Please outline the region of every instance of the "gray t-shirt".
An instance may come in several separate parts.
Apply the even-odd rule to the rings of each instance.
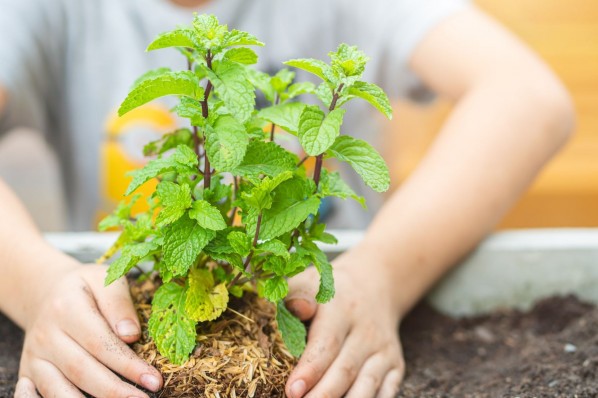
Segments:
[[[0,117],[0,135],[12,127],[30,127],[42,132],[57,153],[64,179],[70,219],[69,227],[73,230],[88,230],[95,227],[94,223],[120,199],[126,183],[122,176],[124,170],[142,165],[141,150],[145,142],[175,127],[178,121],[168,114],[169,100],[152,103],[126,119],[116,118],[116,109],[137,77],[149,69],[165,66],[181,69],[185,68],[185,62],[175,50],[165,50],[149,53],[142,51],[156,35],[192,19],[192,10],[180,8],[165,0],[0,0],[0,84],[9,90],[8,110]],[[281,69],[283,60],[310,57],[323,59],[342,42],[358,46],[371,58],[363,78],[381,85],[391,97],[399,96],[416,100],[428,100],[431,95],[408,67],[408,60],[413,50],[428,31],[442,20],[467,6],[467,0],[215,0],[197,11],[216,14],[228,27],[249,31],[266,43],[266,47],[258,49],[260,69],[271,72]],[[332,224],[337,227],[364,227],[382,200],[357,183],[357,190],[368,196],[370,212],[363,212],[357,204],[345,203],[335,209]],[[376,145],[376,127],[367,105],[356,100],[349,104],[344,133],[364,138]],[[347,178],[357,181],[354,174]]]

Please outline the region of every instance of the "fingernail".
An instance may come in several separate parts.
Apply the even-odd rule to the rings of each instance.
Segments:
[[[123,337],[130,336],[135,336],[139,335],[140,332],[138,326],[133,321],[129,319],[125,319],[117,323],[116,328],[117,333],[118,335]]]
[[[302,398],[306,391],[306,385],[304,381],[302,380],[296,380],[291,386],[291,390],[292,398]]]
[[[160,387],[160,381],[156,376],[149,374],[143,374],[140,379],[142,385],[149,390],[156,392]]]

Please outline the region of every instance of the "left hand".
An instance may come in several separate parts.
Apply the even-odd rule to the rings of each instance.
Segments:
[[[342,397],[353,398],[395,398],[404,373],[404,361],[398,333],[400,313],[398,306],[393,299],[398,283],[390,277],[388,267],[376,259],[375,252],[364,247],[356,247],[333,261],[336,291],[335,298],[326,304],[317,305],[314,300],[318,287],[319,275],[313,267],[290,280],[290,293],[286,301],[288,309],[304,320],[312,319],[306,349],[286,384],[286,394],[291,398],[338,398]]]

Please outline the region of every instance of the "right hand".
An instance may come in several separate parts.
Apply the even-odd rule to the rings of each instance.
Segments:
[[[140,336],[140,324],[130,297],[127,281],[123,278],[107,287],[103,287],[107,267],[96,265],[77,265],[58,275],[51,281],[47,281],[48,291],[37,307],[27,309],[31,314],[28,318],[15,398],[43,397],[82,398],[81,390],[97,398],[148,398],[147,394],[119,378],[117,374],[152,391],[158,391],[162,386],[163,381],[159,372],[137,356],[126,344],[137,341]]]

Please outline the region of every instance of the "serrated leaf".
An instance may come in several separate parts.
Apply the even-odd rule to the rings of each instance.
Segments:
[[[283,278],[279,276],[275,276],[277,277],[270,278],[265,281],[263,289],[263,293],[265,298],[274,303],[275,303],[283,299],[287,296],[289,288],[287,281]]]
[[[144,156],[160,155],[181,145],[191,148],[193,144],[192,139],[192,132],[188,129],[184,128],[182,129],[178,129],[173,132],[165,134],[159,139],[144,146]]]
[[[189,212],[189,217],[197,221],[201,227],[212,230],[217,231],[225,229],[227,225],[219,209],[208,202],[204,200],[193,201],[192,208]]]
[[[315,93],[316,88],[314,84],[310,82],[300,82],[291,85],[286,93],[281,94],[281,99],[285,101],[296,97],[305,94],[310,94]]]
[[[180,71],[176,72],[168,71],[161,74],[146,78],[133,88],[121,105],[118,111],[119,117],[140,106],[160,97],[171,95],[178,95],[187,96],[199,100],[203,100],[203,89],[200,85],[200,81],[194,73],[189,71]]]
[[[188,147],[184,145],[179,145],[171,156],[152,160],[141,169],[136,170],[130,173],[133,178],[125,194],[129,195],[142,185],[149,180],[167,172],[174,171],[181,173],[193,173],[197,167],[198,161],[196,154]]]
[[[365,69],[365,66],[369,59],[366,55],[355,46],[350,46],[344,43],[341,43],[335,52],[330,52],[329,55],[331,59],[332,67],[338,70],[347,77],[357,76],[361,76]]]
[[[145,80],[157,77],[173,71],[170,68],[166,67],[160,67],[160,68],[149,70],[139,77],[137,79],[132,86],[131,89],[133,89],[137,86],[144,82]]]
[[[175,111],[180,117],[189,119],[192,126],[196,126],[200,127],[205,125],[205,119],[203,116],[203,110],[200,102],[194,99],[187,97],[182,97],[180,103],[174,109]]]
[[[295,135],[297,135],[299,128],[300,119],[306,105],[298,102],[291,102],[272,106],[261,110],[258,113],[258,117],[274,124],[280,127],[284,130]]]
[[[381,88],[374,84],[358,81],[348,90],[350,95],[364,99],[386,116],[388,119],[392,119],[392,108],[389,100],[386,94]]]
[[[251,238],[246,234],[242,232],[238,231],[233,231],[228,234],[227,239],[230,244],[235,252],[236,253],[243,257],[247,256],[250,252],[252,244]]]
[[[387,191],[390,185],[390,178],[388,169],[383,159],[377,151],[370,145],[366,142],[349,136],[339,136],[328,152],[332,156],[342,161],[348,162],[353,168],[362,178],[367,185],[377,192],[383,192]]]
[[[194,220],[185,215],[177,221],[166,228],[164,232],[163,253],[163,265],[175,276],[184,276],[190,268],[195,262],[202,250],[216,235],[214,231],[203,228]]]
[[[246,32],[234,29],[227,33],[223,41],[223,47],[237,46],[241,45],[242,46],[252,45],[259,46],[264,46],[264,43],[258,40],[257,37]]]
[[[335,139],[339,136],[345,110],[341,108],[332,110],[327,116],[318,106],[307,106],[303,111],[300,118],[298,134],[301,144],[307,154],[311,156],[316,156],[322,154],[334,143]]]
[[[271,77],[266,73],[257,70],[253,68],[246,68],[246,74],[247,78],[254,87],[261,91],[269,102],[272,103],[275,101],[275,97],[276,93],[271,84],[270,83]]]
[[[205,147],[212,166],[217,170],[221,172],[231,171],[241,163],[245,155],[249,140],[244,127],[234,118],[229,115],[223,115],[218,117],[213,127],[206,129],[206,138]]]
[[[320,60],[314,59],[294,59],[284,62],[285,66],[286,65],[300,69],[306,71],[319,77],[323,80],[327,82],[334,82],[334,74],[330,66],[324,62]]]
[[[256,64],[258,61],[258,55],[252,50],[248,48],[243,47],[239,48],[233,48],[227,51],[224,55],[224,60],[237,63],[249,65]]]
[[[325,197],[332,196],[344,199],[351,198],[358,202],[365,210],[367,208],[366,203],[364,198],[356,194],[352,188],[343,180],[338,172],[329,172],[323,169],[319,189],[320,194]]]
[[[287,171],[293,171],[296,167],[298,160],[297,156],[286,150],[274,142],[268,142],[253,140],[249,144],[244,158],[240,165],[231,171],[235,175],[245,177],[259,177],[261,174],[272,177]]]
[[[156,226],[163,226],[174,222],[180,218],[191,205],[192,200],[190,187],[186,184],[182,185],[167,181],[161,181],[156,188],[156,194],[160,201],[162,207],[156,220]]]
[[[140,199],[141,195],[137,194],[132,197],[128,202],[121,201],[113,212],[113,213],[109,215],[102,219],[98,225],[98,231],[105,231],[111,228],[119,227],[123,221],[128,221],[131,217],[131,211],[136,202]]]
[[[275,76],[272,77],[270,82],[274,90],[280,94],[282,94],[287,88],[291,84],[295,77],[295,73],[285,68],[278,71]]]
[[[316,95],[322,102],[326,107],[330,107],[333,97],[333,92],[329,85],[325,83],[323,83],[317,86],[315,93]]]
[[[301,255],[302,250],[306,254],[310,256],[314,264],[320,275],[320,281],[319,290],[316,296],[316,301],[319,303],[325,303],[331,300],[335,294],[335,290],[332,266],[328,260],[324,252],[314,243],[309,241],[303,240],[297,250]]]
[[[189,285],[186,296],[186,311],[190,318],[196,321],[202,322],[215,320],[226,310],[229,298],[228,291],[224,283],[215,286],[214,278],[210,270],[204,269],[193,269],[189,275]]]
[[[275,191],[275,199],[269,209],[264,210],[260,232],[260,239],[268,240],[279,236],[294,229],[310,215],[317,213],[320,203],[320,199],[309,194],[309,186],[305,185],[299,178],[294,178],[281,184]],[[248,222],[248,233],[254,233],[256,226],[254,222]]]
[[[180,365],[187,361],[196,344],[196,322],[187,316],[185,307],[186,297],[186,289],[182,286],[172,282],[160,286],[156,292],[152,304],[152,313],[150,317],[148,327],[150,335],[155,342],[159,352],[168,358],[172,363]]]
[[[194,48],[198,46],[194,39],[194,32],[190,29],[186,27],[181,27],[172,31],[163,33],[158,36],[147,48],[146,51],[151,51],[159,49],[174,47]]]
[[[306,340],[307,334],[305,326],[301,321],[288,311],[284,303],[281,301],[277,303],[277,313],[276,317],[279,331],[286,346],[291,354],[296,357],[301,356],[305,349],[306,345]]]
[[[244,201],[255,209],[259,211],[270,208],[272,203],[271,193],[283,182],[293,177],[293,172],[287,171],[270,178],[271,177],[266,177],[259,182],[259,184],[254,187],[248,192],[243,192],[242,195]]]
[[[288,260],[290,259],[290,254],[287,246],[281,241],[277,239],[273,239],[259,244],[256,248],[256,252],[261,253],[270,253],[274,255],[274,256],[278,256]]]
[[[157,250],[159,246],[155,241],[149,241],[148,242],[136,243],[125,245],[122,249],[120,257],[117,259],[109,266],[105,280],[105,285],[107,286],[128,273],[131,269],[152,252]]]
[[[215,64],[214,70],[207,70],[208,77],[214,86],[215,91],[231,113],[239,122],[244,123],[251,117],[255,104],[255,92],[253,87],[246,76],[244,67],[234,62],[229,62],[223,61]]]

